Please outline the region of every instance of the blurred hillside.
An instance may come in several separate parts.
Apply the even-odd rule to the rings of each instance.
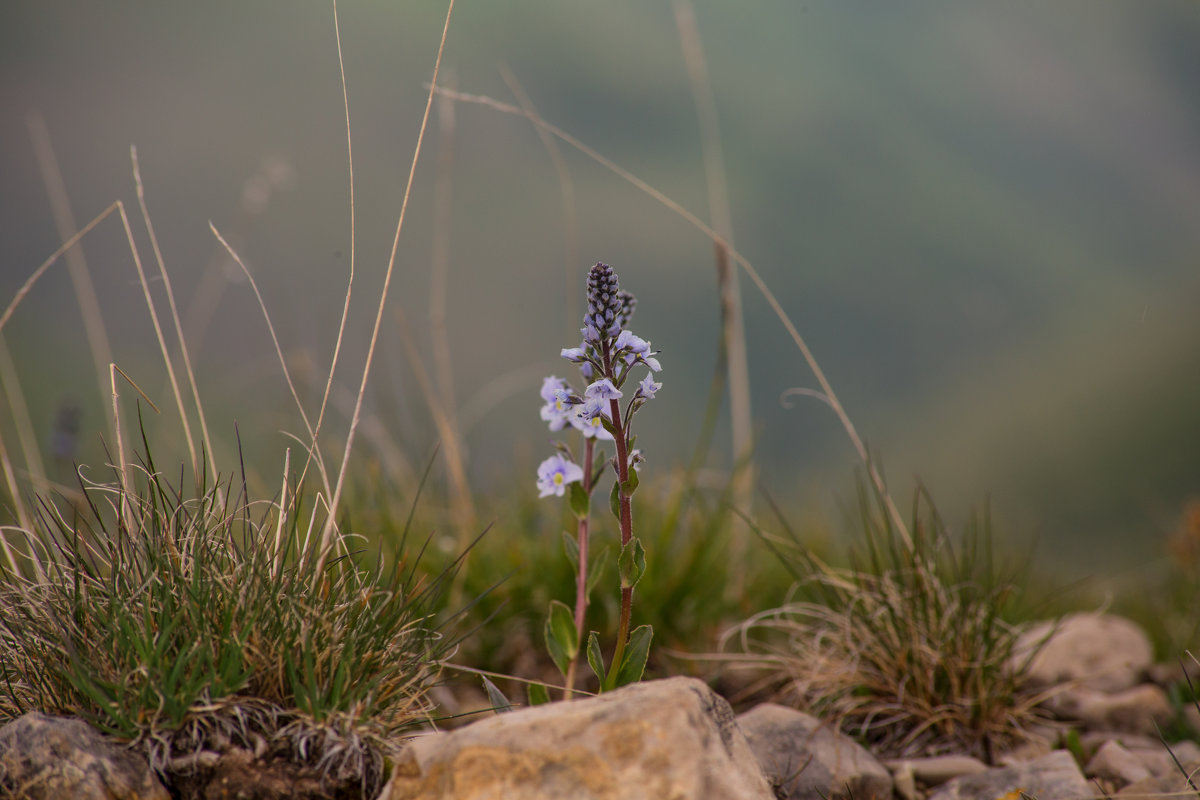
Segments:
[[[1118,554],[1153,557],[1186,498],[1200,492],[1200,47],[1200,6],[1193,2],[764,2],[749,6],[698,0],[696,10],[721,123],[737,244],[780,298],[902,495],[919,475],[953,518],[990,493],[1002,533],[1021,542],[1031,537],[1072,568],[1115,564]],[[277,469],[282,428],[299,430],[254,296],[207,231],[211,219],[245,254],[294,363],[327,363],[342,304],[350,252],[345,133],[332,12],[328,3],[97,4],[59,0],[11,0],[0,8],[0,290],[4,303],[60,242],[31,142],[27,113],[43,115],[79,225],[120,197],[131,210],[143,260],[151,253],[137,216],[128,146],[137,144],[151,212],[194,341],[203,386],[231,451],[235,418],[251,455]],[[636,330],[664,351],[663,401],[642,415],[640,442],[656,467],[687,461],[716,357],[717,307],[711,247],[700,233],[598,165],[565,150],[578,201],[579,252],[568,279],[562,194],[549,157],[529,122],[474,105],[453,107],[448,315],[459,405],[482,413],[467,435],[476,485],[496,488],[543,449],[534,376],[519,396],[491,392],[507,376],[567,370],[554,356],[574,341],[565,295],[595,260],[610,262],[641,301]],[[500,67],[510,68],[540,113],[698,214],[709,216],[696,114],[670,2],[565,3],[459,3],[446,47],[447,79],[462,90],[513,101]],[[345,385],[355,385],[389,249],[445,9],[436,4],[346,3],[339,6],[356,166],[358,272]],[[743,279],[762,483],[794,509],[825,508],[848,496],[853,455],[831,413],[811,399],[783,409],[780,393],[813,381],[764,301]],[[81,405],[90,463],[103,461],[95,443],[105,413],[67,272],[60,264],[47,274],[5,330],[43,442],[63,401]],[[119,364],[153,388],[164,379],[121,225],[108,220],[84,244]],[[392,296],[427,353],[435,164],[447,145],[434,118],[417,177]],[[389,325],[371,399],[397,443],[419,461],[435,439],[394,326]]]

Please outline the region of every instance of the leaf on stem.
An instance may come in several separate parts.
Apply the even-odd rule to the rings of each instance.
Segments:
[[[531,683],[527,685],[527,691],[528,701],[530,706],[536,706],[546,704],[550,702],[549,694],[546,685],[539,683]]]
[[[576,536],[567,531],[563,531],[562,534],[565,553],[575,570],[578,570],[579,564],[579,545]]]
[[[576,518],[580,520],[586,519],[589,515],[590,511],[590,500],[589,493],[585,490],[580,482],[572,482],[569,486],[569,505]]]
[[[653,635],[653,631],[651,625],[642,625],[632,632],[621,667],[617,676],[616,686],[623,686],[640,681],[643,676]]]
[[[484,688],[493,709],[497,713],[505,713],[513,710],[514,705],[498,687],[486,676],[482,676],[482,680]],[[543,692],[546,690],[542,686]]]
[[[634,588],[646,571],[646,562],[645,551],[638,537],[634,537],[623,547],[618,560],[618,570],[622,589]]]
[[[589,564],[586,591],[589,598],[595,586],[606,570],[610,559],[610,550],[607,546],[595,552],[595,553]]]
[[[565,676],[571,663],[578,653],[578,641],[572,613],[565,604],[557,600],[551,600],[550,610],[545,627],[545,635],[547,650],[558,668]]]
[[[587,649],[587,660],[590,667],[602,686],[605,680],[605,672],[604,661],[600,646],[597,632],[593,631],[589,633]]]

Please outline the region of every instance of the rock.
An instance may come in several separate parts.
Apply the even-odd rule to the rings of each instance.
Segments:
[[[1032,685],[1049,686],[1072,682],[1084,687],[1106,692],[1118,692],[1134,687],[1152,664],[1152,647],[1148,636],[1135,623],[1117,616],[1095,613],[1076,613],[1058,620],[1039,623],[1020,634],[1011,666],[1018,667],[1031,657],[1026,675]]]
[[[892,775],[896,791],[906,800],[915,800],[925,795],[918,791],[918,782],[922,788],[934,787],[960,776],[986,771],[988,767],[982,762],[970,756],[937,756],[933,757],[897,760],[887,762],[887,766]]]
[[[1084,773],[1088,776],[1112,781],[1121,787],[1150,776],[1151,772],[1138,757],[1115,741],[1109,740],[1102,745],[1086,765]]]
[[[1117,792],[1117,797],[1126,796],[1143,800],[1147,798],[1189,798],[1197,796],[1196,786],[1200,786],[1200,780],[1193,778],[1190,785],[1188,778],[1181,773],[1177,772],[1172,776],[1150,776],[1129,785]]]
[[[1047,800],[1074,800],[1093,797],[1094,793],[1083,776],[1070,753],[1064,750],[1060,750],[1023,765],[990,769],[985,772],[958,778],[948,782],[930,796],[929,800],[992,800],[1022,797],[1026,795]]]
[[[170,796],[141,755],[112,743],[81,720],[53,717],[31,712],[0,727],[0,795],[32,800],[169,800]]]
[[[697,679],[673,678],[636,684],[594,698],[550,704],[497,715],[445,734],[427,737],[404,749],[394,762],[392,775],[379,800],[638,800],[709,800],[774,800],[774,796],[726,701]]]
[[[1200,744],[1186,740],[1170,744],[1169,749],[1160,742],[1152,746],[1136,748],[1126,747],[1154,777],[1168,777],[1179,774],[1179,763],[1190,773],[1195,773],[1200,767]]]
[[[1148,735],[1169,724],[1174,714],[1164,689],[1152,684],[1143,684],[1120,692],[1108,693],[1086,688],[1068,688],[1055,695],[1046,705],[1059,716],[1080,720],[1088,728]]]
[[[781,800],[807,800],[853,798],[857,800],[887,799],[892,797],[893,781],[887,769],[860,745],[814,717],[799,711],[776,704],[764,703],[738,717],[738,723],[745,734],[750,747]]]

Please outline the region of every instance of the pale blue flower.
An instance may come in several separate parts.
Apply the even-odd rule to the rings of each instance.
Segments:
[[[614,438],[603,425],[603,420],[610,418],[607,412],[608,400],[590,399],[577,408],[570,421],[575,428],[581,431],[585,438],[594,438],[601,441],[610,441]]]
[[[544,379],[540,392],[541,397],[545,403],[549,403],[553,402],[555,398],[556,392],[567,387],[567,381],[552,375]]]
[[[587,357],[584,346],[572,348],[563,348],[560,356],[574,363],[586,362]]]
[[[654,382],[652,373],[648,373],[639,384],[639,386],[637,394],[647,399],[653,399],[656,393],[662,386],[662,382]]]
[[[538,468],[537,488],[539,489],[539,497],[546,497],[552,495],[560,497],[564,495],[567,484],[582,480],[583,472],[581,468],[560,454],[555,454],[542,462]]]
[[[607,400],[622,398],[622,393],[612,382],[609,378],[602,378],[590,384],[585,391],[584,397],[589,400]]]

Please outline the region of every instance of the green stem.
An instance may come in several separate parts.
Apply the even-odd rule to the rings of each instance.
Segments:
[[[578,551],[579,557],[575,611],[575,624],[578,644],[575,657],[571,659],[565,679],[563,699],[568,700],[573,698],[579,654],[586,646],[584,634],[588,599],[587,587],[588,577],[589,516],[578,519]],[[585,449],[582,484],[585,493],[590,497],[592,489],[592,470],[594,438],[585,438]]]
[[[611,399],[610,410],[614,428],[614,438],[617,452],[616,459],[619,484],[618,490],[621,543],[623,549],[632,539],[631,499],[624,488],[627,484],[629,464],[626,431],[622,424],[622,417],[617,399]],[[632,604],[633,587],[621,587],[621,606],[617,639],[613,657],[605,683],[607,691],[615,688],[615,681],[620,669],[626,644],[629,636]],[[604,355],[608,367],[607,349]]]

